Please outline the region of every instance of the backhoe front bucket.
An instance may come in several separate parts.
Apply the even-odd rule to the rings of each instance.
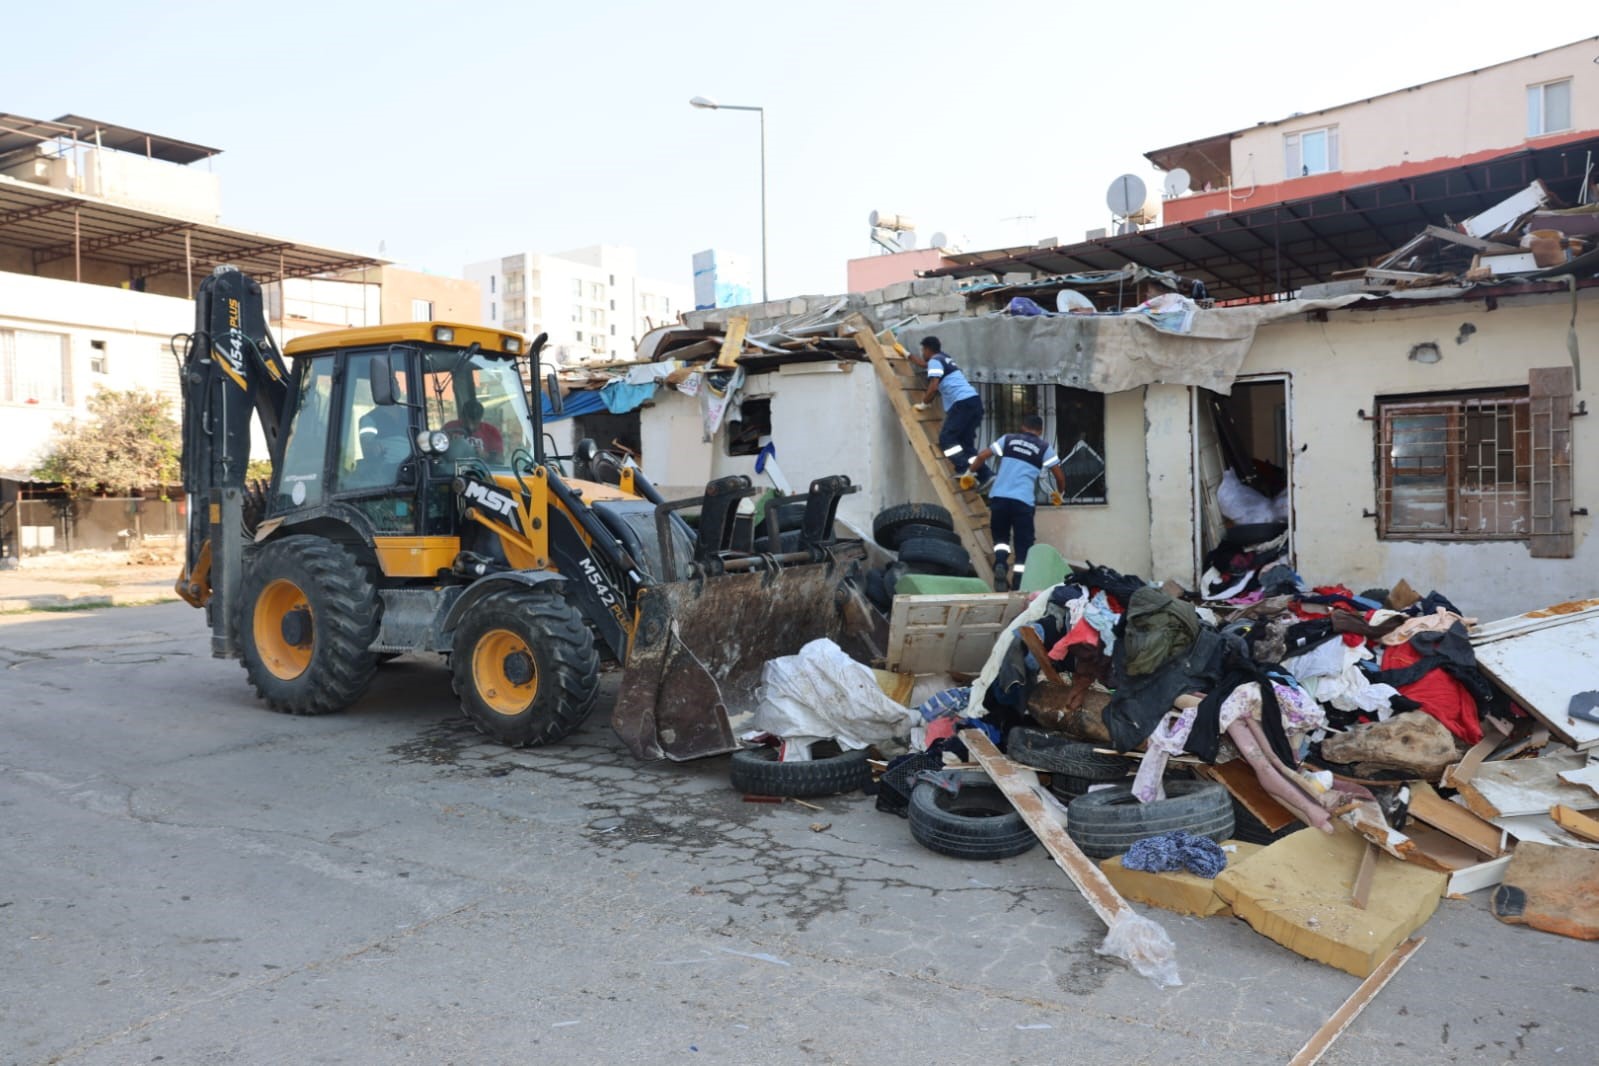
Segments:
[[[647,588],[639,597],[639,619],[612,718],[613,728],[638,758],[683,760],[727,752],[738,747],[737,733],[747,728],[766,661],[795,653],[808,642],[825,636],[845,644],[842,583],[846,569],[835,549],[834,561],[681,581]]]

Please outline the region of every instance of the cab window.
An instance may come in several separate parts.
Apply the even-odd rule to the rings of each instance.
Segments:
[[[333,375],[333,358],[328,356],[313,360],[301,373],[298,398],[286,438],[274,501],[274,511],[321,504],[324,494],[323,478],[327,451]]]
[[[397,404],[380,406],[374,402],[371,389],[372,353],[347,356],[340,427],[339,457],[336,472],[338,491],[351,491],[388,487],[396,483],[401,464],[412,455],[408,400],[408,374],[397,373]]]

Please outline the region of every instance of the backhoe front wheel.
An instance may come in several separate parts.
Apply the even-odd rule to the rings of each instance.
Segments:
[[[273,709],[289,714],[318,715],[340,711],[360,698],[372,679],[376,659],[369,650],[378,629],[377,595],[364,570],[344,548],[316,536],[291,536],[265,544],[247,565],[239,601],[237,629],[242,661],[251,685]]]
[[[549,743],[568,735],[586,719],[595,705],[598,683],[598,657],[592,637],[577,611],[560,597],[544,591],[514,587],[492,592],[470,608],[454,634],[452,661],[454,686],[460,697],[463,713],[481,732],[514,747]]]

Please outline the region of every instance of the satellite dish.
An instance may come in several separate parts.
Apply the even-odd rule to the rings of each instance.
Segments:
[[[945,233],[941,231],[937,231],[932,235],[931,240],[930,247],[940,249],[948,247],[948,239]]]
[[[1158,215],[1159,205],[1142,180],[1136,175],[1128,173],[1120,176],[1113,180],[1107,192],[1107,204],[1113,215],[1138,223],[1153,221]]]
[[[899,243],[903,250],[911,250],[915,248],[917,244],[917,239],[914,231],[905,231],[900,234]]]
[[[875,228],[878,227],[879,223],[880,213],[874,209],[869,213],[869,225]]]
[[[1191,176],[1186,169],[1179,167],[1167,173],[1163,183],[1163,192],[1166,199],[1174,199],[1179,197],[1189,190],[1191,182]]]
[[[1117,235],[1127,235],[1139,232],[1139,225],[1131,221],[1125,221],[1117,225]]]

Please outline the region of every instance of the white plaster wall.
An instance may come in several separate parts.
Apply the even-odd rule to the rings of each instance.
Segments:
[[[1173,579],[1191,588],[1197,581],[1194,555],[1195,515],[1193,504],[1193,451],[1192,392],[1187,386],[1148,385],[1144,398],[1147,463],[1146,472],[1150,570],[1139,575],[1154,581]]]
[[[1297,560],[1301,574],[1313,583],[1340,582],[1355,588],[1391,585],[1402,577],[1421,593],[1437,588],[1468,612],[1486,618],[1506,616],[1572,598],[1599,596],[1599,539],[1593,536],[1593,516],[1574,518],[1575,557],[1568,559],[1534,559],[1525,541],[1468,542],[1378,541],[1375,520],[1361,514],[1376,507],[1373,424],[1359,419],[1358,410],[1372,413],[1377,396],[1443,390],[1526,386],[1528,369],[1569,365],[1566,338],[1571,306],[1568,295],[1546,295],[1500,300],[1498,310],[1488,311],[1481,300],[1407,310],[1334,311],[1326,323],[1293,319],[1261,328],[1240,372],[1244,374],[1286,372],[1292,376],[1294,462]],[[1572,419],[1575,505],[1599,512],[1599,425],[1592,415]],[[1599,293],[1583,292],[1577,326],[1582,354],[1599,353]],[[1599,373],[1590,354],[1578,400],[1599,412]],[[1409,361],[1410,347],[1425,340],[1439,344],[1444,360],[1432,366]],[[1173,483],[1165,507],[1175,510],[1183,485]],[[1464,322],[1476,328],[1462,343],[1455,343]]]
[[[118,151],[88,150],[83,153],[84,191],[119,203],[206,223],[216,223],[220,217],[220,178],[215,172]]]
[[[1068,560],[1100,563],[1125,573],[1151,577],[1149,493],[1145,475],[1144,389],[1137,389],[1105,396],[1106,504],[1064,507],[1041,506],[1035,514],[1038,540],[1056,547]]]
[[[1599,128],[1599,39],[1589,39],[1470,73],[1242,131],[1230,143],[1234,185],[1279,183],[1285,179],[1283,135],[1335,124],[1339,126],[1340,171],[1355,172],[1518,145],[1527,140],[1526,87],[1570,77],[1572,81],[1572,130]]]
[[[167,346],[170,336],[193,329],[193,305],[189,300],[0,271],[0,329],[17,329],[67,335],[70,357],[69,404],[58,405],[0,402],[0,470],[28,470],[42,455],[57,422],[87,416],[87,399],[98,385],[119,390],[140,386],[169,397],[174,418],[180,417],[181,397],[175,359]],[[107,373],[90,372],[91,340],[106,341]]]

